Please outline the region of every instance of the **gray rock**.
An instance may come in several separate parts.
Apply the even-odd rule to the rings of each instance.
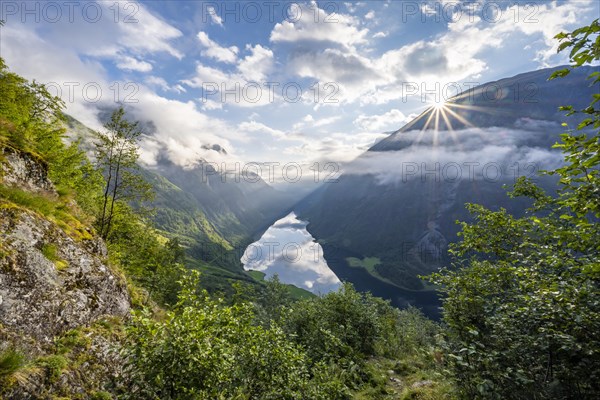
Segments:
[[[130,301],[125,282],[117,278],[106,265],[104,260],[105,246],[98,243],[98,239],[76,241],[54,224],[31,212],[16,208],[0,208],[0,242],[3,252],[8,255],[0,260],[0,294],[3,300],[0,306],[0,323],[5,327],[30,336],[42,342],[49,342],[55,336],[82,325],[87,325],[104,315],[126,316],[130,309]],[[44,256],[43,250],[44,246],[54,246],[57,260],[51,260]]]
[[[30,154],[19,152],[9,147],[5,147],[0,150],[0,156],[3,160],[0,164],[0,174],[3,184],[8,185],[17,186],[23,189],[34,192],[55,192],[54,185],[47,179],[47,168],[44,163],[36,159]]]
[[[422,380],[424,381],[419,381],[412,384],[411,387],[412,388],[428,387],[433,385],[434,383],[433,381],[429,380]]]

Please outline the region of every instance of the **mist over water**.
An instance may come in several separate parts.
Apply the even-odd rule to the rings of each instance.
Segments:
[[[341,286],[341,282],[329,267],[323,256],[323,249],[306,229],[307,222],[299,220],[294,212],[275,222],[262,236],[259,240],[249,245],[241,259],[245,270],[256,270],[266,274],[265,280],[277,274],[282,283],[292,284],[316,294],[324,294],[336,290]]]

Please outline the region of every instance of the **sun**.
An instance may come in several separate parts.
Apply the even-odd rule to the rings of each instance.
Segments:
[[[446,102],[443,100],[435,100],[431,102],[431,106],[437,111],[439,110],[440,111],[446,108]]]

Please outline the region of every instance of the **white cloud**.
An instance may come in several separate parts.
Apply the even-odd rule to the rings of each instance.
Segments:
[[[373,36],[373,38],[384,38],[388,36],[388,33],[386,32],[381,31],[376,33]]]
[[[424,179],[428,176],[437,179],[448,179],[453,181],[460,177],[464,179],[513,179],[524,174],[534,178],[540,169],[553,169],[560,165],[563,159],[559,151],[536,147],[530,144],[534,138],[547,136],[547,130],[527,131],[528,130],[492,127],[488,128],[471,128],[455,131],[412,131],[400,133],[390,138],[401,150],[395,150],[376,152],[367,152],[351,163],[344,165],[343,173],[374,176],[379,184],[390,184],[415,178]]]
[[[220,109],[224,103],[244,107],[255,107],[273,103],[280,97],[273,87],[267,85],[269,73],[273,70],[274,58],[273,51],[258,44],[254,46],[247,44],[246,49],[250,53],[243,58],[234,60],[236,71],[229,72],[213,67],[208,66],[201,63],[197,63],[195,75],[190,78],[182,80],[181,83],[190,87],[200,89],[208,89],[206,94],[202,99],[204,109]]]
[[[51,84],[50,91],[57,87],[62,89],[61,93],[67,107],[66,112],[93,129],[102,129],[98,116],[99,108],[106,110],[115,107],[115,83],[121,88],[120,99],[131,92],[124,90],[124,82],[112,82],[107,78],[107,74],[100,63],[86,58],[82,60],[74,50],[66,46],[61,42],[48,41],[26,26],[17,24],[2,27],[2,55],[11,69],[28,78]],[[137,103],[125,102],[125,106],[132,119],[153,123],[157,131],[142,140],[142,161],[152,166],[161,151],[178,165],[187,166],[193,165],[199,158],[215,161],[235,159],[235,149],[228,138],[235,130],[227,123],[219,119],[210,117],[200,111],[192,101],[185,102],[167,99],[158,95],[143,84],[137,84],[133,98]],[[95,102],[82,96],[82,89],[86,84],[99,85],[102,94]],[[144,80],[150,85],[168,88],[168,84],[163,78],[150,76]],[[228,151],[227,155],[203,148],[217,143]],[[69,88],[68,84],[74,84],[73,98],[69,100]]]
[[[116,64],[118,68],[125,70],[143,72],[148,72],[152,70],[152,64],[145,61],[141,60],[128,56],[122,56]]]
[[[375,17],[375,12],[372,10],[371,10],[366,14],[365,15],[365,19],[370,20],[374,19]]]
[[[212,22],[217,25],[222,26],[223,26],[223,22],[221,17],[219,16],[217,12],[213,6],[209,6],[208,8],[207,6],[207,11],[210,17]]]
[[[286,137],[286,133],[280,130],[274,129],[262,123],[254,121],[248,121],[238,124],[238,130],[244,132],[254,133],[267,134],[276,139],[281,139]]]
[[[323,163],[332,162],[335,164],[350,162],[362,154],[378,140],[387,135],[370,133],[354,134],[350,135],[346,132],[342,133],[331,133],[327,137],[321,138],[307,138],[300,144],[287,147],[284,151],[285,154],[299,158],[310,164],[317,162]]]
[[[221,46],[217,43],[210,39],[206,33],[201,31],[196,35],[200,43],[204,48],[201,54],[207,57],[212,58],[218,61],[226,63],[236,63],[239,50],[236,46],[224,47]]]
[[[151,87],[157,87],[164,91],[178,93],[185,93],[186,89],[179,84],[175,84],[174,86],[170,86],[164,78],[156,76],[149,76],[144,79],[144,81],[147,85]]]
[[[200,158],[210,162],[237,161],[234,147],[226,137],[229,132],[233,132],[232,127],[222,120],[210,117],[200,111],[192,101],[185,102],[164,98],[142,86],[139,93],[139,104],[128,106],[128,111],[136,120],[152,122],[156,129],[152,135],[144,138],[142,142],[142,152],[144,161],[151,166],[156,163],[159,153],[165,155],[175,164],[185,167],[192,167]],[[209,149],[214,143],[227,150],[227,155]]]
[[[169,90],[170,88],[166,80],[161,77],[155,76],[147,76],[145,80],[146,84],[150,85],[148,86],[153,86],[158,87],[165,91]]]
[[[320,118],[315,120],[311,114],[307,114],[302,120],[294,124],[292,127],[294,131],[298,131],[303,129],[316,128],[325,126],[333,124],[338,121],[343,117],[339,116],[335,116]]]
[[[247,49],[252,53],[245,57],[239,62],[238,67],[239,72],[248,80],[251,81],[264,82],[267,78],[267,76],[273,67],[273,51],[258,44],[253,47],[248,44]]]
[[[117,25],[121,34],[118,42],[126,48],[141,54],[147,53],[166,52],[179,59],[183,58],[183,54],[172,46],[169,42],[174,39],[181,37],[182,33],[179,30],[150,13],[143,4],[136,2],[138,11],[132,17],[138,22],[126,23],[125,16],[131,15],[131,2],[120,2],[114,3],[107,2],[104,6],[108,8],[114,8],[115,4],[119,7],[121,17],[123,15],[124,23],[114,24],[114,20],[112,21],[113,25]],[[107,15],[112,16],[112,10],[106,9]]]
[[[81,4],[75,6],[73,12],[68,3],[57,2],[56,5],[61,8],[62,17],[66,19],[72,14],[72,20],[67,23],[55,23],[47,22],[42,18],[41,23],[32,24],[26,23],[31,29],[42,31],[45,39],[51,42],[68,44],[70,50],[90,56],[110,58],[114,58],[120,55],[139,56],[157,53],[165,53],[182,60],[183,54],[171,42],[181,37],[183,33],[176,28],[155,15],[143,4],[137,1],[127,2],[94,2],[93,6],[82,12]],[[99,21],[89,21],[96,14],[100,16]],[[16,25],[8,18],[7,25]]]
[[[301,77],[317,79],[320,83],[335,82],[339,87],[340,105],[353,102],[382,104],[403,97],[403,84],[410,82],[431,86],[437,82],[446,83],[476,79],[489,68],[489,53],[510,45],[515,39],[530,38],[535,45],[535,59],[544,67],[556,52],[557,41],[552,38],[558,32],[572,26],[590,11],[591,0],[582,2],[552,2],[541,4],[534,15],[538,22],[529,21],[522,5],[512,6],[520,11],[519,18],[515,21],[515,10],[505,7],[497,20],[487,21],[476,15],[455,19],[447,24],[447,29],[431,39],[416,41],[385,52],[378,57],[371,56],[373,49],[363,46],[366,32],[353,16],[339,15],[341,22],[337,24],[325,24],[322,19],[315,23],[310,12],[298,22],[286,22],[276,25],[271,34],[271,40],[276,44],[295,43],[294,47],[290,48],[285,69]],[[378,32],[373,37],[386,37],[386,32]]]
[[[398,129],[412,118],[407,116],[398,109],[393,109],[381,115],[372,115],[368,116],[363,114],[357,117],[354,121],[354,125],[363,130],[369,132],[380,132]]]
[[[297,21],[285,21],[276,24],[271,33],[270,40],[273,42],[297,42],[301,41],[324,42],[330,42],[339,44],[347,48],[355,47],[355,45],[367,43],[368,29],[359,29],[360,21],[354,17],[346,14],[336,13],[329,14],[324,10],[318,7],[317,3],[313,1],[308,6],[307,4],[297,5],[301,8],[302,12]]]

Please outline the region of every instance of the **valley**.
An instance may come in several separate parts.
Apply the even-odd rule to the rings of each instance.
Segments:
[[[377,2],[177,2],[132,0],[125,2],[3,2],[0,11],[0,400],[596,400],[600,393],[600,21],[600,3],[589,0],[514,2],[383,1]]]

